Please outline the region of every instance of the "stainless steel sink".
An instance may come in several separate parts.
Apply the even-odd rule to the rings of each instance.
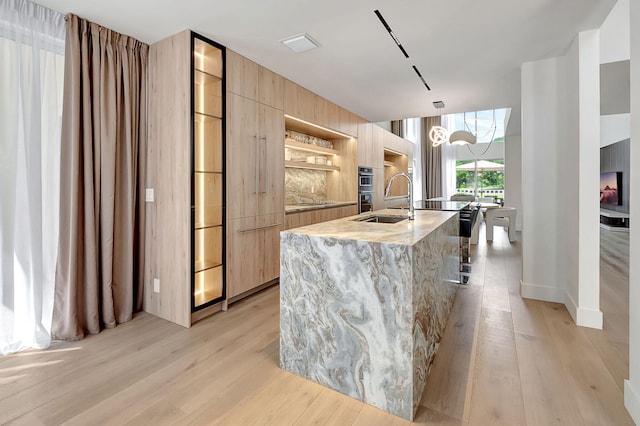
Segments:
[[[362,217],[358,217],[352,221],[375,223],[386,223],[391,224],[400,222],[405,220],[409,220],[407,216],[402,216],[382,215],[372,214],[374,215],[369,215]]]

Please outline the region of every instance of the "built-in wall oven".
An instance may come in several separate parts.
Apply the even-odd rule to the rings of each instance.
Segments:
[[[359,167],[358,180],[358,203],[359,213],[369,212],[373,211],[373,168]]]

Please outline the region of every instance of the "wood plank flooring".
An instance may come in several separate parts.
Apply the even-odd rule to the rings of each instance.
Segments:
[[[198,322],[189,330],[144,313],[136,316],[133,321],[78,342],[55,342],[49,350],[26,352],[0,358],[0,424],[32,425],[77,424],[114,424],[335,425],[405,425],[411,423],[283,371],[278,366],[279,336],[279,297],[277,285],[231,306],[229,310]],[[628,376],[628,235],[602,230],[601,304],[604,315],[604,330],[593,330],[575,326],[563,305],[523,299],[519,296],[520,243],[508,243],[506,232],[496,227],[493,243],[482,242],[475,249],[470,285],[460,288],[414,423],[445,425],[633,425],[623,406],[623,379]]]

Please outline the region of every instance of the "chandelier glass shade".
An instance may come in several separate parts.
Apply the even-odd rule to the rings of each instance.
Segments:
[[[449,133],[447,129],[441,126],[432,126],[429,132],[429,138],[432,142],[432,146],[436,147],[447,141],[449,137]]]
[[[433,126],[429,132],[429,138],[432,142],[432,146],[436,147],[448,141],[450,144],[457,145],[474,144],[478,141],[475,135],[468,131],[462,130],[455,131],[450,134],[448,130],[441,126]]]
[[[476,136],[472,133],[468,131],[462,130],[458,130],[450,134],[449,138],[449,142],[454,145],[476,144],[477,140]]]

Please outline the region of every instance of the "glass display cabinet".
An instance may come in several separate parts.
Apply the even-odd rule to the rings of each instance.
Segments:
[[[224,269],[225,249],[224,232],[225,220],[224,208],[225,200],[225,178],[224,174],[225,156],[225,113],[224,48],[192,32],[193,107],[192,150],[192,225],[193,229],[192,244],[193,275],[192,282],[192,312],[196,311],[221,301],[225,298],[225,276]]]

